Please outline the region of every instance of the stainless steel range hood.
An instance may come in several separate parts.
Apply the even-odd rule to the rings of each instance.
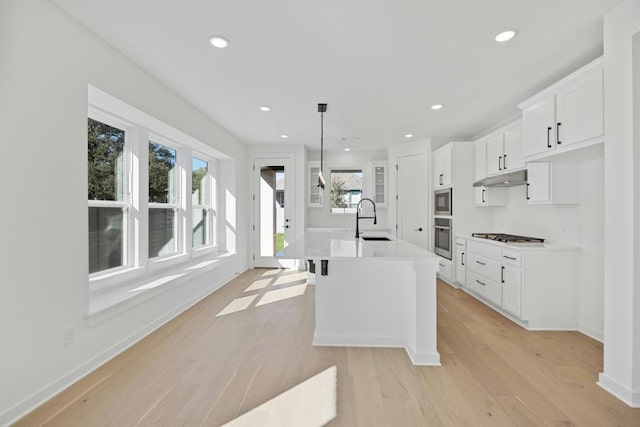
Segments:
[[[488,177],[473,184],[474,187],[507,187],[527,184],[527,170],[525,169],[520,170],[496,176]]]

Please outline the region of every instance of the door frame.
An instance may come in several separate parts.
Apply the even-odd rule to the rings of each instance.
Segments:
[[[296,224],[295,217],[295,163],[294,156],[289,154],[281,154],[267,155],[261,154],[252,157],[251,172],[252,224],[250,231],[252,232],[251,257],[250,264],[255,268],[294,268],[298,266],[297,260],[289,259],[279,259],[275,257],[260,257],[260,216],[259,183],[261,167],[271,165],[283,165],[285,169],[285,218],[290,219],[289,223],[289,227],[285,232],[285,238],[290,244],[296,237],[295,229]]]

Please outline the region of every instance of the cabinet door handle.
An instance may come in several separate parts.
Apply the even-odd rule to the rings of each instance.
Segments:
[[[461,243],[459,243],[457,241],[456,245],[459,246],[463,247],[465,245]]]
[[[475,281],[479,284],[483,286],[486,286],[486,284],[476,279]]]
[[[443,185],[443,174],[440,174],[439,177],[439,185]]]
[[[504,271],[505,267],[503,265],[501,268],[501,283],[505,283],[504,276]]]
[[[461,254],[461,265],[464,266],[465,266],[464,257],[465,253],[463,251]]]
[[[498,165],[499,165],[499,169],[501,172],[502,168],[501,164],[502,158],[502,156],[499,156]]]
[[[531,184],[527,183],[526,188],[526,199],[529,200],[530,200],[529,191],[529,187],[530,185]]]
[[[476,264],[477,263],[484,266],[487,264],[480,261],[476,260]]]
[[[507,154],[504,154],[503,159],[503,169],[506,170],[507,170],[506,160],[507,158]]]
[[[558,144],[562,144],[561,140],[560,139],[560,127],[562,123],[560,122],[558,122],[556,128],[557,145]]]
[[[547,132],[547,148],[552,148],[550,141],[550,133],[552,129],[552,127],[548,127]]]
[[[514,257],[506,256],[502,256],[505,258],[511,260],[516,261],[516,258]]]
[[[482,203],[483,203],[487,202],[485,200],[485,191],[487,190],[483,189],[482,192]]]
[[[440,268],[441,267],[445,267],[445,265],[441,263],[439,263]]]

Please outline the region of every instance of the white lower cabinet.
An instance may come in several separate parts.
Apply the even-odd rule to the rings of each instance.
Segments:
[[[522,269],[506,265],[502,266],[503,272],[503,293],[502,308],[505,310],[518,317],[522,317]]]
[[[444,258],[440,257],[439,263],[439,267],[438,276],[449,283],[453,283],[453,262]]]
[[[466,286],[466,240],[457,238],[456,241],[456,247],[455,270],[455,278],[457,283],[462,286]]]
[[[490,302],[498,306],[502,306],[502,287],[501,283],[491,279],[476,272],[469,269],[468,274],[468,288],[472,290]]]
[[[575,273],[580,269],[580,253],[579,248],[557,245],[546,245],[542,247],[516,247],[496,242],[486,243],[480,239],[470,238],[464,244],[464,265],[456,263],[456,274],[460,276],[465,275],[465,290],[471,294],[524,327],[533,330],[576,330],[578,326],[579,275]]]

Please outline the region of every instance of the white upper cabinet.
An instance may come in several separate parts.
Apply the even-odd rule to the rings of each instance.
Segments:
[[[383,161],[378,162],[374,162],[371,164],[372,192],[373,199],[378,207],[386,207],[388,202],[387,187],[387,175],[388,163]]]
[[[476,142],[476,166],[475,181],[478,181],[488,176],[500,175],[518,169],[523,169],[525,166],[523,159],[522,148],[523,140],[523,131],[521,121],[517,121],[500,129]]]
[[[579,164],[575,162],[567,161],[562,162],[557,161],[555,162],[533,162],[527,163],[528,174],[527,175],[527,182],[526,196],[528,204],[575,204],[579,202],[580,189],[579,184],[580,171]]]
[[[486,146],[487,158],[486,169],[487,175],[493,175],[502,173],[503,169],[502,165],[504,153],[504,133],[500,133],[491,137],[486,140]]]
[[[523,128],[521,124],[517,125],[504,131],[504,150],[502,166],[504,171],[508,171],[517,169],[521,169],[525,167],[523,156]]]
[[[553,85],[542,92],[519,105],[523,112],[524,141],[523,146],[524,161],[532,161],[602,142],[604,141],[603,80],[603,62],[601,57]]]
[[[474,183],[486,177],[487,173],[486,167],[487,163],[486,140],[480,140],[475,143],[475,166]]]
[[[320,162],[307,162],[307,178],[308,182],[307,189],[307,207],[322,207],[323,201],[323,193],[317,185],[318,181],[318,177],[320,172]]]
[[[433,152],[433,187],[437,189],[441,187],[448,187],[452,185],[452,145],[447,145]]]
[[[564,88],[558,90],[556,97],[557,118],[556,133],[557,145],[567,146],[600,137],[604,136],[603,115],[603,74],[602,69],[598,69]]]

